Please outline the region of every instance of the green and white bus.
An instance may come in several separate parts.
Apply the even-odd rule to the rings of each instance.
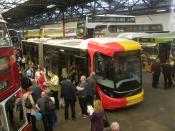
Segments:
[[[173,33],[156,33],[152,34],[149,34],[145,36],[141,36],[143,37],[138,38],[138,42],[140,42],[142,46],[143,51],[143,55],[144,55],[150,60],[155,60],[156,58],[160,58],[160,62],[162,63],[166,62],[167,58],[168,60],[171,53],[172,53],[172,49],[174,49],[173,38],[175,38],[175,34],[174,36]]]

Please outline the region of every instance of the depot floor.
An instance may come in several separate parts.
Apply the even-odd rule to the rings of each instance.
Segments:
[[[145,91],[145,95],[144,100],[143,102],[137,105],[128,108],[115,110],[111,111],[106,111],[110,123],[114,121],[118,121],[120,124],[122,131],[175,131],[175,88],[170,89],[166,90],[163,89],[163,79],[162,74],[160,79],[159,88],[155,89],[151,87],[151,74],[146,72],[143,72],[143,87]],[[82,118],[79,114],[80,110],[78,102],[77,101],[76,112],[76,120],[70,120],[72,119],[65,121],[64,118],[64,110],[63,108],[58,111],[57,112],[58,117],[58,121],[55,127],[54,126],[54,131],[90,131],[90,122],[88,118]],[[42,127],[40,126],[43,126],[41,122],[39,122],[37,126],[42,131]],[[109,129],[105,129],[105,131],[109,131],[111,129],[107,128]]]

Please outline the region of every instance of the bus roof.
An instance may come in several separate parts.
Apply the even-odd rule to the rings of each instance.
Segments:
[[[30,38],[26,40],[21,40],[24,42],[32,43],[36,43],[37,45],[37,43],[42,44],[48,40],[52,38]]]
[[[170,42],[174,39],[172,38],[175,38],[175,36],[171,33],[154,33],[150,34],[140,37],[140,39],[154,39],[155,41],[155,43],[160,43],[158,44],[163,43]]]
[[[81,40],[83,39],[78,39],[62,40],[52,39],[54,40],[49,40],[45,43],[42,43],[46,45],[51,45],[56,46],[65,47],[77,49],[88,50],[88,51],[90,50],[94,52],[98,51],[107,55],[112,56],[116,52],[124,51],[139,50],[141,49],[141,47],[139,43],[132,40],[121,39],[113,38],[89,38],[91,39]]]
[[[107,26],[105,27],[109,26],[113,26],[126,25],[134,25],[132,26],[137,25],[162,25],[158,23],[106,23],[104,24],[100,24],[95,27]]]
[[[95,16],[108,17],[131,17],[135,18],[135,16],[129,15],[121,15],[109,14],[102,14],[100,15],[86,15],[89,16]]]
[[[148,33],[140,32],[127,32],[125,33],[121,33],[116,37],[119,38],[128,39],[132,39],[140,37],[147,35],[148,35]]]

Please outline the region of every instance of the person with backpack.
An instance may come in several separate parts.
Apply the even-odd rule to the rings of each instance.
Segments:
[[[39,98],[36,105],[37,109],[41,112],[42,116],[43,123],[44,127],[44,131],[53,131],[53,126],[54,124],[52,123],[56,122],[56,118],[55,114],[56,115],[54,111],[55,111],[55,107],[53,103],[50,99],[46,93],[46,92],[43,91],[41,94],[41,98]]]
[[[36,126],[36,121],[35,116],[34,116],[31,114],[34,109],[35,111],[35,103],[31,94],[33,93],[31,91],[27,91],[23,96],[24,105],[25,109],[25,111],[27,118],[29,124],[32,124],[32,131],[38,131],[37,127]]]

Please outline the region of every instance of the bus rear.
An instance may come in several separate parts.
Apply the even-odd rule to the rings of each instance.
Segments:
[[[18,72],[18,67],[16,61],[15,52],[14,48],[11,43],[11,42],[5,23],[6,23],[2,18],[0,15],[0,131],[16,131],[20,130],[27,124],[26,121],[23,111],[22,101],[20,95],[20,84]]]

